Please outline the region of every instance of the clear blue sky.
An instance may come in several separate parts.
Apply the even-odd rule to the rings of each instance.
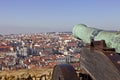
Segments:
[[[73,26],[77,24],[82,23],[86,24],[87,26],[99,28],[103,29],[114,30],[120,29],[120,0],[0,0],[0,32],[1,34],[18,33],[27,33],[42,32],[55,31],[53,32],[60,31],[72,31]]]

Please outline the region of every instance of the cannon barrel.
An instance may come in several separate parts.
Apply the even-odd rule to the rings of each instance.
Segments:
[[[116,32],[111,31],[107,31],[94,28],[88,27],[86,25],[82,24],[77,24],[73,29],[73,33],[74,37],[82,40],[86,43],[90,43],[89,45],[85,45],[87,46],[81,48],[80,57],[80,64],[78,72],[70,65],[68,64],[60,64],[55,66],[53,71],[52,80],[86,80],[120,80],[120,55],[115,53],[117,52],[120,53],[120,33],[116,31]],[[116,52],[115,51],[116,48]],[[75,73],[77,72],[77,74]]]
[[[120,53],[120,32],[116,31],[107,31],[103,30],[90,27],[85,26],[87,25],[81,24],[77,24],[79,25],[75,25],[72,32],[75,38],[81,39],[82,40],[86,43],[90,43],[90,39],[93,38],[94,38],[95,42],[97,40],[105,40],[107,47],[111,48],[115,48],[116,52],[119,53]]]

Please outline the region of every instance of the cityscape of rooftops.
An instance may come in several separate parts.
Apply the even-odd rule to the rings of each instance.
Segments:
[[[113,63],[118,67],[113,67],[116,71],[116,68],[120,71],[120,56],[118,56],[120,52],[120,44],[119,46],[120,40],[120,13],[120,1],[116,0],[109,0],[111,1],[103,0],[48,0],[0,0],[0,80],[56,80],[56,74],[63,75],[58,71],[53,70],[56,65],[60,65],[65,67],[67,64],[73,67],[77,73],[77,77],[79,77],[79,80],[93,80],[87,76],[88,79],[84,78],[86,75],[86,71],[81,68],[81,61],[87,61],[87,59],[82,58],[81,55],[84,50],[83,47],[84,47],[87,54],[88,48],[92,51],[91,49],[93,48],[107,54],[103,54],[111,59],[110,66],[113,58]],[[61,70],[61,72],[63,71],[65,75],[70,75],[65,73],[69,68],[62,70],[62,68],[58,66]],[[63,80],[59,76],[57,80]],[[100,60],[101,64],[106,61]],[[102,55],[101,59],[106,60]],[[98,41],[94,41],[94,37]],[[109,68],[108,72],[112,74],[112,72],[109,72]],[[82,74],[82,79],[81,76],[81,72]],[[118,80],[117,78],[114,80]],[[100,57],[95,57],[98,58]],[[96,52],[97,55],[97,51]]]

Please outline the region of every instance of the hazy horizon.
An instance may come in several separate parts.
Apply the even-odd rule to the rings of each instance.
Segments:
[[[5,34],[24,33],[31,33],[50,32],[57,32],[72,31],[74,25],[82,23],[87,25],[89,27],[93,27],[101,29],[110,30],[116,30],[120,29],[120,15],[119,17],[120,11],[120,1],[116,0],[112,1],[104,0],[99,1],[95,0],[58,0],[60,1],[54,0],[12,0],[1,0],[0,3],[0,34]]]

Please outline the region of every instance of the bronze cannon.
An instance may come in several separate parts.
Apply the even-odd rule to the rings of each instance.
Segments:
[[[86,26],[88,25],[82,24],[77,24],[79,25],[75,25],[72,31],[74,37],[80,39],[81,39],[86,43],[90,43],[90,39],[93,38],[94,38],[95,41],[101,40],[105,40],[106,46],[110,48],[115,48],[116,52],[120,53],[120,31],[110,31],[98,29],[91,27]]]
[[[82,40],[86,43],[88,43],[88,44],[81,48],[80,59],[80,70],[78,71],[74,68],[71,65],[67,64],[56,65],[54,68],[52,76],[52,80],[120,80],[120,32],[110,31],[106,31],[94,28],[87,27],[87,26],[83,24],[78,24],[80,25],[76,25],[73,29],[73,34],[75,38]]]

